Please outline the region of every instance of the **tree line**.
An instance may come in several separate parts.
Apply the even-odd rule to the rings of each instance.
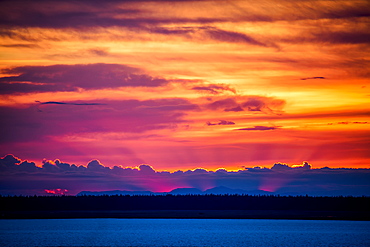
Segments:
[[[258,195],[176,195],[166,194],[168,195],[112,195],[88,196],[0,196],[0,205],[1,211],[83,211],[126,210],[290,210],[313,211],[370,211],[370,197],[355,197],[347,196],[325,197],[299,196]]]

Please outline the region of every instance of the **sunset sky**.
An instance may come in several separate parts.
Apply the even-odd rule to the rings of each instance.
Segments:
[[[145,163],[160,171],[190,170],[201,167],[210,170],[224,168],[230,171],[260,166],[270,168],[278,162],[294,165],[307,161],[314,168],[331,167],[370,168],[370,2],[366,0],[331,1],[327,0],[298,0],[189,1],[185,0],[154,1],[83,0],[79,1],[9,0],[0,3],[0,157],[10,154],[41,166],[43,160],[56,160],[84,166],[96,158],[105,166],[135,167]]]

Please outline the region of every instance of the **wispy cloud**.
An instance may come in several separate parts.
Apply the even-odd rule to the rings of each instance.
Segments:
[[[46,102],[34,101],[40,104],[41,105],[55,104],[58,105],[78,105],[76,106],[81,105],[104,105],[106,104],[98,103],[80,103],[64,102],[60,102],[50,101]]]
[[[285,100],[270,97],[258,96],[245,96],[241,97],[230,97],[213,101],[207,105],[208,108],[214,110],[222,110],[226,112],[234,112],[245,111],[258,112],[262,112],[270,114],[277,114],[281,113],[283,108],[285,104]]]
[[[236,129],[234,130],[250,131],[259,131],[274,130],[279,128],[279,126],[271,126],[273,127],[265,126],[253,126],[255,127],[244,128]]]
[[[47,66],[29,66],[4,69],[3,73],[17,75],[11,76],[5,76],[0,78],[0,86],[2,94],[41,92],[72,91],[76,91],[79,89],[96,89],[126,87],[158,87],[168,83],[166,79],[149,76],[138,69],[128,66],[116,64],[100,64],[55,65]]]
[[[209,126],[216,125],[234,125],[235,123],[231,121],[223,120],[218,121],[220,122],[214,123],[208,121],[206,124]]]
[[[341,125],[356,124],[368,124],[370,123],[365,121],[359,122],[360,121],[357,121],[353,122],[342,122],[332,123],[328,123],[328,125],[334,125],[336,124]]]
[[[301,78],[301,80],[308,80],[323,79],[327,79],[325,77],[317,76],[315,77],[309,77]]]
[[[192,90],[207,92],[211,94],[219,94],[225,91],[233,92],[235,95],[236,91],[235,89],[230,87],[230,86],[219,84],[211,84],[209,85],[201,85],[192,87]]]

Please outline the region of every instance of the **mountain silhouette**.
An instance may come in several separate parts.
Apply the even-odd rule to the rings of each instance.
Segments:
[[[225,195],[229,194],[230,195],[273,195],[274,193],[261,190],[253,190],[249,191],[240,189],[234,189],[223,186],[219,186],[203,191],[196,188],[177,188],[168,192],[163,192],[141,191],[129,191],[123,190],[101,191],[82,191],[77,194],[77,196],[90,195],[98,196],[99,195],[163,195],[167,194],[178,195],[202,195],[206,194]]]
[[[162,194],[160,193],[156,193],[149,191],[135,191],[117,190],[113,190],[111,191],[82,191],[77,194],[77,196],[84,196],[91,195],[95,196],[104,195],[147,195]]]
[[[204,192],[196,188],[179,188],[175,189],[169,192],[169,194],[179,195],[183,195],[198,194],[204,194]]]

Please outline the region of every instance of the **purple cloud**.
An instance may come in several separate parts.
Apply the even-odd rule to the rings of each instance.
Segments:
[[[235,95],[236,91],[236,90],[226,85],[220,84],[209,84],[211,85],[197,86],[193,87],[192,90],[202,91],[207,92],[213,94],[219,94],[225,91],[229,91],[234,93]]]
[[[249,111],[259,111],[267,113],[279,113],[284,106],[285,105],[285,101],[284,100],[265,97],[259,96],[251,96],[245,101],[241,103],[241,107],[243,107],[243,109],[247,109]]]
[[[238,104],[238,106],[231,108],[224,109],[225,112],[237,112],[244,111],[244,109],[240,106]]]
[[[153,77],[145,74],[138,69],[128,66],[116,64],[105,64],[101,63],[97,64],[56,65],[46,66],[27,66],[4,69],[3,72],[9,74],[17,74],[0,78],[0,90],[1,94],[23,93],[40,92],[71,91],[76,91],[80,89],[99,89],[125,87],[157,87],[165,85],[169,82],[162,78]]]
[[[276,47],[278,46],[272,43],[267,44],[259,41],[249,35],[243,33],[232,31],[224,30],[216,27],[210,26],[201,26],[203,27],[195,26],[196,27],[191,26],[179,27],[172,28],[164,27],[157,27],[149,28],[148,32],[149,31],[153,33],[157,33],[165,35],[179,35],[189,39],[193,39],[197,40],[201,36],[203,40],[206,39],[212,40],[220,42],[237,43],[242,43],[259,46],[267,47],[271,46],[272,47]],[[199,19],[195,21],[204,24],[208,24],[201,21]],[[208,21],[212,22],[217,20],[208,19]]]
[[[98,103],[88,103],[82,102],[84,103],[70,102],[61,102],[51,101],[45,102],[35,101],[35,102],[40,104],[41,105],[49,105],[53,104],[58,105],[69,105],[84,106],[82,105],[89,106],[100,105],[104,105],[106,104]]]
[[[2,127],[0,131],[2,143],[11,142],[39,140],[44,140],[56,136],[67,134],[111,132],[140,133],[150,130],[157,129],[173,128],[178,124],[185,123],[184,116],[190,111],[198,111],[198,106],[185,99],[177,98],[171,98],[167,99],[161,99],[140,101],[138,100],[127,100],[117,101],[101,100],[93,103],[81,101],[75,102],[45,102],[31,105],[27,108],[0,107],[0,124]]]
[[[265,47],[269,46],[278,47],[274,44],[275,45],[268,45],[262,42],[258,41],[250,36],[242,33],[231,31],[222,30],[217,28],[209,27],[205,27],[205,32],[211,39],[216,40],[223,42],[238,43],[245,43],[253,45],[261,46]]]
[[[363,31],[359,30],[349,30],[351,31],[337,32],[329,32],[313,34],[316,36],[312,39],[314,40],[312,41],[325,42],[336,44],[368,44],[370,39],[370,33],[366,30]]]
[[[218,100],[211,103],[207,105],[208,108],[212,110],[225,110],[225,111],[230,108],[233,108],[238,107],[238,104],[234,98],[225,98],[227,99]]]
[[[205,18],[200,16],[194,18],[181,16],[177,18],[161,16],[157,16],[148,17],[147,13],[149,10],[141,10],[138,6],[134,7],[130,2],[110,0],[112,1],[104,1],[104,4],[96,1],[80,1],[77,5],[73,2],[69,2],[68,7],[57,1],[51,1],[47,3],[40,1],[25,2],[11,1],[3,1],[0,5],[0,22],[5,28],[1,35],[6,36],[27,39],[25,36],[13,33],[13,27],[34,27],[59,29],[68,28],[79,29],[101,27],[121,27],[165,35],[179,35],[193,39],[197,36],[207,37],[211,40],[226,42],[245,43],[260,46],[269,46],[261,42],[250,36],[239,32],[223,30],[212,26],[207,26],[199,27],[199,25],[189,26],[189,23],[195,23],[207,25],[224,21],[230,21],[226,18],[213,17]],[[177,24],[179,27],[167,28],[167,24]],[[98,51],[97,55],[106,55],[105,52]],[[21,3],[23,7],[19,9]]]
[[[262,126],[255,126],[250,128],[246,128],[234,129],[236,130],[255,131],[259,131],[274,130],[279,128],[280,127],[276,127]]]
[[[27,1],[15,0],[3,0],[0,5],[0,23],[7,27],[31,27],[54,28],[70,28],[105,27],[116,26],[133,28],[136,27],[144,27],[149,25],[170,24],[184,24],[195,23],[208,24],[233,21],[236,22],[271,22],[285,20],[340,19],[347,18],[366,17],[370,16],[370,12],[366,1],[360,2],[350,5],[333,4],[329,6],[317,2],[300,5],[292,4],[289,1],[285,7],[295,13],[289,16],[286,11],[281,14],[276,13],[256,11],[251,8],[249,9],[234,2],[215,2],[215,6],[226,7],[232,7],[235,11],[235,15],[231,18],[222,14],[212,18],[201,16],[202,15],[187,18],[182,16],[176,17],[171,16],[149,17],[151,13],[148,9],[141,10],[139,6],[132,4],[135,1],[125,1],[107,0],[103,2],[94,0],[67,1],[62,3],[56,0],[50,0],[46,2],[42,0]],[[171,2],[177,2],[181,8],[181,3],[194,2],[190,0],[174,0]],[[276,7],[274,2],[270,3],[266,2],[266,6],[270,5],[268,9]],[[167,4],[167,0],[157,0],[158,5],[162,3]],[[210,5],[203,5],[201,0],[196,7],[204,7]],[[315,15],[311,14],[313,10]]]
[[[214,101],[206,106],[208,109],[215,110],[222,110],[227,112],[232,111],[238,112],[239,111],[257,111],[272,114],[279,114],[284,106],[286,101],[280,99],[270,98],[272,97],[254,96],[244,96],[243,98],[239,97],[231,98],[231,97],[219,100]]]
[[[58,1],[48,1],[48,3],[41,0],[29,2],[14,0],[16,1],[2,1],[1,6],[2,8],[0,21],[4,26],[13,27],[30,27],[53,28],[70,28],[97,27],[121,26],[134,27],[149,21],[144,19],[140,21],[136,21],[130,18],[121,18],[116,16],[127,16],[127,15],[140,13],[140,10],[128,7],[124,8],[124,2],[109,0],[99,4],[98,1],[81,1],[78,3],[68,1],[68,6]],[[21,4],[22,8],[18,8]]]
[[[312,80],[319,79],[327,79],[324,77],[306,77],[304,78],[299,79],[302,80],[311,80],[314,79]]]
[[[218,121],[220,122],[214,123],[208,121],[206,124],[209,126],[216,125],[234,125],[235,123],[231,121],[223,120]]]

